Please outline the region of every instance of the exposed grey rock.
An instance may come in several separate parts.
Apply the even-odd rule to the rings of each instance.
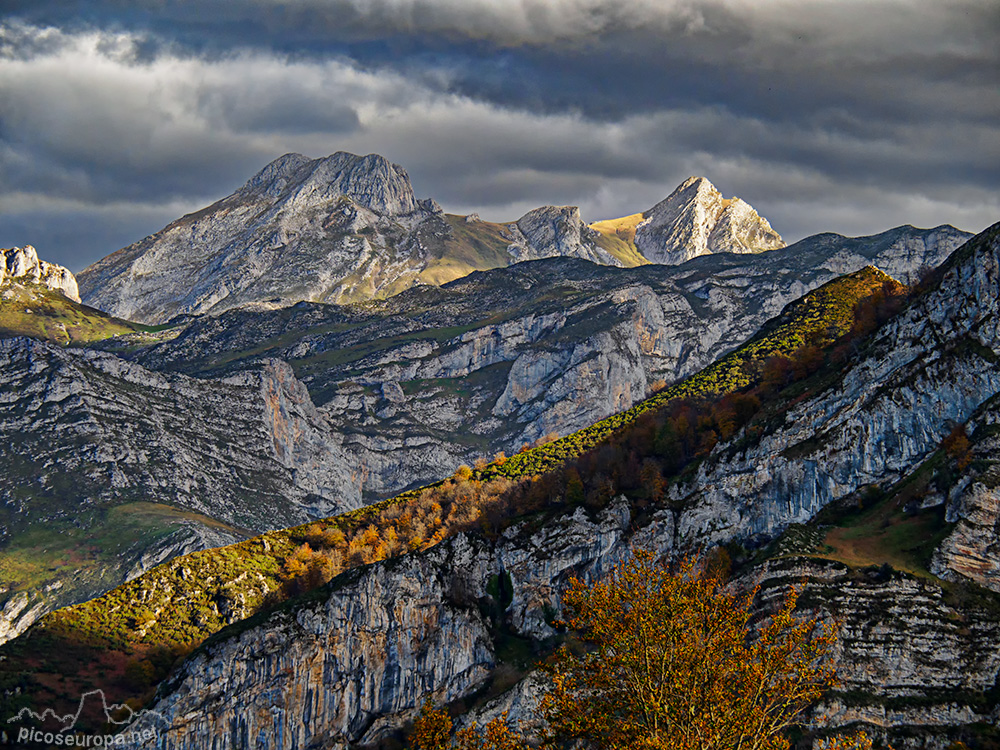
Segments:
[[[348,573],[330,583],[328,596],[296,611],[277,614],[189,660],[174,681],[175,689],[153,707],[169,726],[168,730],[149,717],[137,727],[157,729],[160,750],[203,748],[210,737],[218,750],[241,747],[251,740],[257,748],[321,747],[344,749],[360,740],[373,740],[398,726],[398,721],[413,717],[427,695],[445,703],[470,693],[485,681],[496,660],[486,624],[476,605],[489,576],[488,557],[482,545],[462,537],[422,554]],[[266,710],[261,710],[263,693],[270,695]]]
[[[314,408],[307,391],[284,362],[270,361],[258,369],[216,381],[152,372],[135,363],[100,352],[67,349],[27,339],[0,339],[0,432],[7,443],[3,453],[8,470],[0,478],[0,493],[10,514],[27,517],[34,512],[32,501],[17,490],[26,482],[35,486],[34,496],[53,496],[83,504],[154,500],[179,505],[242,528],[264,530],[308,519],[308,504],[327,514],[358,507],[360,497],[339,450],[339,441]]]
[[[513,238],[508,250],[515,262],[552,257],[568,257],[579,258],[597,263],[621,267],[623,263],[597,245],[598,234],[584,223],[576,206],[559,207],[545,206],[530,211],[513,224],[507,226]]]
[[[967,457],[969,464],[949,492],[946,507],[946,521],[956,525],[938,547],[931,564],[932,572],[948,580],[968,579],[994,591],[1000,592],[1000,459],[1000,407],[993,403],[985,412],[972,420],[969,429],[974,438]]]
[[[54,291],[58,291],[68,298],[76,302],[80,302],[79,291],[75,277],[67,268],[39,260],[36,249],[29,244],[21,248],[0,249],[0,285],[12,281],[37,284]]]
[[[17,338],[0,340],[0,452],[4,469],[0,474],[0,543],[17,548],[29,534],[87,530],[90,546],[104,556],[84,566],[64,565],[40,571],[42,583],[7,580],[9,596],[0,595],[0,606],[13,608],[0,616],[0,639],[14,636],[47,611],[93,597],[178,554],[237,541],[248,535],[359,507],[361,495],[357,468],[341,446],[342,440],[317,411],[304,386],[285,363],[274,361],[223,380],[203,380],[176,374],[159,374],[109,354]],[[142,506],[150,502],[164,507],[154,528],[110,529],[112,508]],[[11,596],[27,595],[28,603],[21,607]],[[63,583],[54,594],[43,590],[51,583]]]
[[[787,411],[784,423],[743,450],[730,451],[721,445],[699,469],[697,477],[687,486],[675,486],[671,491],[688,505],[680,524],[683,537],[720,540],[777,534],[789,523],[806,521],[825,505],[869,485],[886,486],[901,477],[935,450],[956,423],[963,423],[1000,389],[1000,337],[997,332],[998,290],[1000,286],[1000,229],[995,227],[974,239],[952,257],[938,286],[922,296],[878,331],[860,359],[827,389]]]
[[[112,314],[139,322],[162,323],[177,315],[222,310],[243,304],[275,299],[282,303],[306,299],[338,301],[353,296],[371,296],[425,268],[427,255],[421,252],[419,226],[429,220],[440,231],[440,206],[415,200],[406,171],[377,155],[359,156],[340,152],[324,159],[310,160],[300,154],[289,154],[272,162],[234,194],[198,212],[179,219],[157,233],[111,255],[79,273],[85,302]]]
[[[856,240],[832,236],[759,255],[716,254],[674,267],[651,265],[633,269],[612,269],[570,259],[547,259],[473,275],[440,288],[425,288],[361,306],[300,305],[277,312],[234,311],[195,321],[173,341],[133,355],[147,367],[216,376],[259,365],[263,358],[279,358],[292,364],[360,469],[365,499],[379,499],[411,485],[432,482],[481,456],[513,451],[551,433],[565,435],[643,400],[655,381],[673,382],[694,373],[750,337],[789,302],[836,276],[827,266],[835,256],[838,270],[889,260],[901,271],[935,262],[970,236],[949,227],[928,231],[902,228],[875,237]]]
[[[514,590],[503,620],[513,633],[537,638],[545,634],[525,610],[557,618],[561,611],[560,594],[572,574],[589,581],[629,554],[630,545],[656,542],[663,553],[671,550],[672,524],[633,529],[628,506],[618,502],[591,521],[581,510],[557,520],[553,527],[534,532],[516,526],[494,544],[461,535],[426,552],[356,570],[333,581],[323,595],[217,641],[183,666],[153,709],[167,720],[157,736],[161,750],[197,748],[210,736],[221,750],[239,747],[242,737],[255,737],[262,750],[318,745],[345,748],[380,741],[412,719],[426,698],[442,703],[468,697],[485,686],[497,662],[495,646],[474,602],[486,598],[491,579],[509,575]],[[770,563],[751,572],[745,585],[762,584],[761,611],[771,610],[794,581],[812,613],[843,624],[836,656],[842,683],[811,715],[812,728],[847,726],[866,720],[885,731],[921,727],[922,747],[945,748],[954,729],[970,723],[996,721],[997,707],[984,708],[974,699],[1000,676],[1000,627],[989,611],[972,604],[956,609],[938,585],[899,574],[871,577],[850,573],[842,564],[799,558]],[[530,731],[537,728],[544,681],[534,672],[503,695],[473,712],[469,719],[485,722],[507,711],[510,722]],[[911,747],[904,739],[893,735],[896,746]]]
[[[665,199],[644,214],[644,220],[636,227],[635,244],[643,255],[653,263],[679,264],[701,255],[723,252],[740,253],[755,253],[785,247],[784,241],[754,209],[739,198],[725,199],[709,181],[702,177],[690,177]]]

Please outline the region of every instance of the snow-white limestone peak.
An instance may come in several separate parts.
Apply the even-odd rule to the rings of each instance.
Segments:
[[[748,204],[740,198],[725,199],[710,181],[703,177],[689,177],[665,199],[644,213],[645,218],[636,228],[635,245],[650,262],[666,264],[680,264],[700,255],[722,252],[753,253],[785,247],[785,243],[779,234]]]

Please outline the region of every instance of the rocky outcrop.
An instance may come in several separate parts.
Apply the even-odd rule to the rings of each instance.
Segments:
[[[602,264],[621,267],[623,263],[597,244],[598,234],[584,223],[576,206],[559,207],[545,206],[528,212],[515,223],[507,226],[512,241],[507,250],[515,262],[553,257],[565,257],[578,258]]]
[[[345,749],[354,742],[375,739],[414,713],[427,695],[446,702],[468,694],[485,681],[496,660],[488,626],[477,605],[489,577],[489,558],[481,544],[463,537],[421,555],[411,555],[392,563],[345,574],[332,581],[325,596],[308,606],[278,614],[197,654],[174,679],[173,690],[152,708],[162,720],[149,718],[137,726],[157,730],[157,747],[166,750],[202,748],[210,737],[218,750],[254,745],[259,748],[327,747]],[[267,710],[262,710],[262,694],[270,695]]]
[[[29,244],[21,248],[0,249],[0,285],[9,282],[36,284],[51,290],[60,292],[66,297],[76,302],[81,302],[76,279],[68,269],[39,259],[35,248]]]
[[[690,177],[666,198],[644,214],[644,218],[635,230],[635,246],[652,263],[679,264],[698,256],[713,253],[755,253],[784,247],[785,243],[777,232],[750,205],[738,198],[727,199],[704,177]]]
[[[686,487],[674,487],[675,497],[689,506],[681,523],[681,535],[724,540],[735,536],[773,535],[790,523],[808,520],[825,505],[866,485],[888,486],[933,452],[956,423],[965,423],[1000,387],[1000,343],[996,323],[1000,282],[1000,227],[994,227],[962,247],[943,268],[940,283],[878,331],[861,358],[830,387],[788,410],[782,424],[741,452],[719,450],[700,467],[697,478]]]
[[[940,265],[962,244],[971,236],[948,225],[944,225],[928,230],[922,230],[906,225],[876,235],[852,238],[832,233],[821,234],[805,238],[787,249],[807,257],[822,257],[821,265],[835,274],[848,273],[865,264],[873,265],[894,278],[910,285],[919,281],[921,276]]]
[[[306,391],[286,364],[272,360],[261,368],[219,381],[206,381],[175,374],[163,375],[105,353],[82,350],[65,350],[50,344],[22,339],[0,340],[0,432],[5,442],[6,470],[0,480],[0,493],[9,512],[26,518],[37,510],[18,488],[28,481],[35,487],[33,497],[60,497],[64,513],[73,498],[80,503],[142,501],[166,502],[200,512],[229,524],[248,529],[264,530],[308,519],[307,506],[314,502],[324,515],[358,506],[360,498],[347,461],[338,452],[339,441],[319,416]]]
[[[0,474],[0,554],[18,555],[29,539],[51,551],[65,547],[69,557],[24,574],[16,566],[0,595],[0,639],[16,635],[46,611],[94,597],[175,555],[236,541],[248,535],[359,507],[361,496],[357,468],[286,363],[274,361],[224,380],[211,381],[154,372],[108,354],[22,339],[0,339],[0,439],[4,470]],[[72,539],[87,538],[86,550],[76,553]]]
[[[620,500],[591,520],[581,509],[539,530],[527,525],[513,527],[494,543],[462,535],[423,553],[359,569],[334,580],[318,597],[222,636],[185,664],[153,709],[165,721],[157,727],[159,748],[173,750],[201,747],[208,736],[216,739],[218,750],[230,750],[252,736],[262,750],[318,745],[344,749],[384,740],[414,717],[426,697],[442,703],[470,697],[487,686],[497,658],[498,625],[485,620],[479,612],[501,605],[503,635],[542,639],[553,632],[547,623],[561,614],[561,593],[571,575],[591,580],[628,555],[632,543],[670,553],[674,531],[669,512],[636,529],[628,506]],[[944,748],[963,725],[997,720],[997,709],[985,697],[1000,674],[1000,626],[990,612],[975,604],[954,605],[938,585],[899,574],[851,571],[839,563],[800,558],[774,561],[750,572],[743,583],[762,585],[761,611],[769,611],[794,581],[801,589],[801,602],[811,613],[842,623],[837,658],[841,687],[813,711],[811,728],[822,730],[868,721],[900,747],[908,747],[906,729],[919,726],[924,747]],[[532,673],[506,693],[473,712],[470,717],[484,722],[508,710],[510,722],[536,727],[544,681]]]
[[[952,580],[968,579],[994,591],[1000,592],[1000,459],[1000,408],[994,403],[981,414],[975,417],[966,428],[972,435],[972,443],[968,448],[959,451],[957,458],[964,466],[964,470],[948,493],[945,511],[946,521],[955,525],[936,550],[931,565],[932,572],[941,577]]]

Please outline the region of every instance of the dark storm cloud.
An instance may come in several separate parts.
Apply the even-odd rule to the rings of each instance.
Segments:
[[[1000,217],[996,188],[1000,181],[999,14],[994,3],[932,0],[765,0],[289,0],[28,2],[8,0],[0,34],[0,243],[46,240],[60,246],[72,239],[63,226],[77,224],[78,266],[139,237],[173,218],[163,207],[191,210],[227,194],[276,155],[294,150],[318,157],[340,149],[384,154],[407,167],[419,195],[436,197],[448,209],[508,220],[541,203],[577,203],[591,220],[651,207],[688,174],[705,174],[728,194],[738,193],[761,211],[790,240],[815,231],[872,232],[900,223],[953,223],[975,231]],[[36,240],[22,237],[34,225]]]

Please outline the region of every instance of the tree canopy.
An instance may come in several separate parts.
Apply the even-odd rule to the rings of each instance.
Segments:
[[[721,580],[725,566],[701,565],[693,558],[683,559],[672,569],[660,563],[652,552],[639,550],[592,586],[574,578],[564,596],[568,641],[542,666],[550,682],[540,710],[545,722],[543,744],[550,748],[574,747],[580,742],[596,750],[784,750],[790,747],[787,731],[798,723],[803,712],[834,684],[835,674],[832,652],[836,637],[834,624],[795,612],[799,594],[793,587],[772,615],[761,618],[753,606],[758,590],[736,593]],[[414,750],[464,750],[471,747],[519,750],[528,745],[502,721],[496,719],[482,730],[467,728],[453,737],[450,717],[427,706],[415,726],[409,742]],[[871,740],[861,734],[828,742],[828,750],[871,749]]]

